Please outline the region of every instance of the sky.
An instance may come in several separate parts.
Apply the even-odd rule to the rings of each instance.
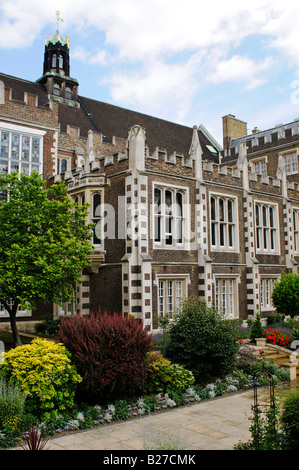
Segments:
[[[281,123],[288,123],[299,117],[299,2],[292,0],[240,0],[212,1],[192,0],[63,0],[0,0],[0,72],[35,82],[43,74],[44,38],[55,35],[57,28],[56,11],[60,11],[59,32],[64,39],[67,35],[70,42],[70,76],[78,80],[80,95],[189,126],[203,124],[222,146],[222,116],[232,114],[237,118],[247,122],[249,135],[255,126],[262,131]]]

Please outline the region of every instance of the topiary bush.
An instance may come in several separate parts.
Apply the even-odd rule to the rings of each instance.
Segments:
[[[82,380],[71,361],[70,355],[63,344],[58,344],[49,340],[37,338],[32,341],[32,343],[9,350],[5,355],[5,362],[0,368],[9,381],[18,381],[22,390],[26,395],[25,409],[31,413],[46,419],[60,412],[70,409],[74,406],[74,399],[76,386]]]
[[[132,395],[143,386],[147,375],[148,364],[146,360],[146,355],[152,348],[152,335],[145,329],[140,321],[131,316],[124,316],[116,313],[112,314],[104,313],[85,315],[78,315],[63,319],[59,328],[58,337],[71,353],[78,370],[83,379],[79,389],[81,399],[101,398],[105,400],[109,398],[115,398]]]
[[[155,394],[166,392],[172,390],[172,389],[185,391],[187,388],[192,386],[194,382],[193,374],[180,365],[172,363],[159,352],[153,352],[148,353],[147,359],[149,364],[147,378],[143,388],[144,393]]]
[[[183,302],[181,311],[169,328],[169,343],[166,349],[166,357],[172,361],[180,364],[193,373],[196,379],[200,381],[209,376],[220,376],[230,370],[235,363],[239,345],[236,340],[234,331],[228,322],[224,322],[222,316],[213,308],[209,308],[206,303],[200,300],[196,297],[192,297]]]

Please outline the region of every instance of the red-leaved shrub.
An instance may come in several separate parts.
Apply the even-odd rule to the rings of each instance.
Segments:
[[[61,322],[58,333],[58,338],[71,353],[78,372],[83,379],[80,385],[81,393],[103,398],[128,395],[132,394],[143,386],[147,376],[147,368],[146,353],[152,349],[152,335],[144,329],[142,323],[131,316],[125,316],[115,313],[111,314],[105,313],[83,315],[79,314],[69,318],[64,318]]]

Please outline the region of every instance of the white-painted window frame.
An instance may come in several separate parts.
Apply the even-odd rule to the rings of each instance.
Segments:
[[[190,215],[189,194],[189,189],[188,187],[157,182],[153,182],[152,191],[152,228],[151,233],[154,249],[179,249],[188,250],[190,246],[191,219]],[[172,209],[169,213],[166,201],[166,192],[170,191],[172,195]],[[155,201],[155,189],[159,190],[161,194],[160,206],[159,208]],[[182,197],[182,206],[181,204],[182,213],[179,213],[179,206],[176,202],[176,197],[179,193]],[[160,240],[157,239],[157,220],[160,219]],[[168,233],[167,231],[167,221],[172,224],[171,229]],[[178,234],[179,236],[178,224],[180,225],[181,235],[181,243],[179,240]],[[167,243],[167,240],[172,236],[172,242]]]
[[[210,243],[211,251],[216,251],[239,252],[239,239],[238,216],[238,200],[237,196],[232,196],[225,193],[215,192],[209,192],[209,216],[210,238]],[[215,218],[212,219],[212,203],[213,198],[215,201]],[[229,203],[232,204],[231,213],[232,211],[232,218],[231,220],[228,214],[229,210]],[[221,209],[222,203],[219,201],[224,201],[224,205]],[[224,209],[222,214],[222,209]]]
[[[262,200],[254,200],[254,213],[255,235],[255,249],[257,254],[280,254],[279,231],[279,210],[278,203],[270,202]]]

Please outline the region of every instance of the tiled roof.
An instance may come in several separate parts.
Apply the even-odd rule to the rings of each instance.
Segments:
[[[90,129],[96,132],[99,130],[93,123],[90,118],[86,114],[82,108],[73,107],[66,104],[60,103],[59,106],[58,116],[60,127],[61,132],[67,132],[67,125],[80,128],[80,137],[87,137],[88,131]]]
[[[4,74],[0,73],[0,80],[4,83],[5,87],[12,89],[12,94],[11,99],[19,101],[24,102],[24,93],[26,92],[32,94],[38,95],[38,102],[39,106],[43,106],[47,104],[48,100],[47,94],[44,87],[40,84],[11,76]]]
[[[111,140],[113,136],[127,138],[129,128],[135,125],[141,125],[146,131],[147,143],[151,152],[157,147],[167,150],[168,155],[174,152],[188,156],[191,143],[193,130],[192,128],[171,122],[130,110],[81,96],[80,100],[91,114],[107,137]],[[212,143],[203,132],[199,131],[199,136],[203,152],[203,159],[207,159],[215,161],[219,158],[205,146]]]

